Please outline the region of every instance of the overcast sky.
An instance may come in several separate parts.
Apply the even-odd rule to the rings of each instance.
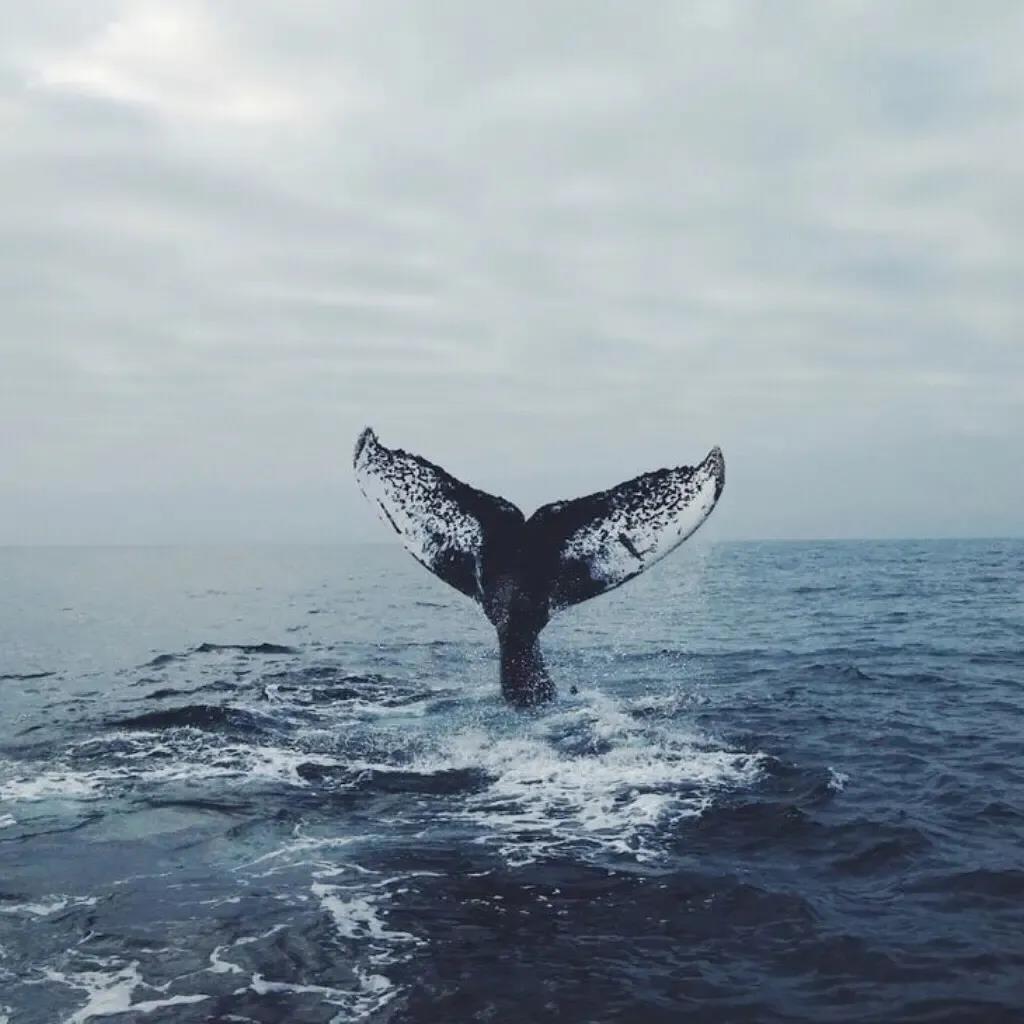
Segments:
[[[726,492],[708,530],[715,537],[1022,535],[1024,518],[1024,3],[1008,2],[512,2],[54,2],[3,2],[0,50],[0,543],[387,540],[351,481],[351,446],[362,425],[525,508],[603,488],[647,469],[692,462],[719,442],[729,465]]]

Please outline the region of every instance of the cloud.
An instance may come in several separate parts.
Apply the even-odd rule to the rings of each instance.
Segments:
[[[486,12],[469,3],[276,4],[234,3],[39,5],[10,12],[0,57],[5,203],[0,238],[0,432],[13,440],[0,461],[0,540],[220,539],[232,511],[251,537],[317,539],[375,535],[347,476],[351,439],[363,424],[526,506],[611,484],[646,468],[696,459],[718,441],[730,460],[729,493],[713,527],[726,536],[1022,532],[1023,484],[1008,471],[1024,439],[1024,350],[1020,309],[1024,77],[1014,46],[1024,20],[1018,4],[991,1],[963,9],[913,3],[646,4],[643,16],[616,3],[502,5]],[[288,502],[330,502],[333,513],[288,530]],[[168,522],[148,514],[157,494]]]
[[[272,81],[230,48],[210,11],[183,1],[173,6],[157,3],[132,4],[93,35],[87,36],[80,45],[37,57],[33,80],[43,88],[62,89],[148,109],[167,119],[224,121],[243,124],[285,121],[302,115],[305,103],[280,81]]]

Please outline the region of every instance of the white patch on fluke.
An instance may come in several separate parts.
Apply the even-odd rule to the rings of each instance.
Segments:
[[[379,443],[373,431],[368,428],[358,440],[354,465],[357,483],[365,497],[373,504],[381,518],[395,530],[406,550],[432,572],[444,557],[466,558],[476,564],[476,573],[479,582],[479,556],[483,542],[483,529],[479,521],[448,493],[451,481],[447,474],[423,460],[400,450],[387,449]]]
[[[561,546],[562,566],[575,562],[586,564],[593,579],[602,582],[610,589],[637,575],[673,551],[698,529],[714,509],[724,476],[724,461],[720,450],[715,447],[697,468],[683,467],[646,474],[604,493],[608,511],[574,531]]]

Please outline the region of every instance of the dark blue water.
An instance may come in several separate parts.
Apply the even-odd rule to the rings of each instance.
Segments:
[[[535,714],[510,711],[498,699],[493,633],[476,608],[392,548],[0,550],[0,1023],[97,1020],[280,1022],[375,1021],[931,1022],[1024,1021],[1024,541],[700,545],[699,540],[624,588],[566,613],[541,637],[561,697]]]

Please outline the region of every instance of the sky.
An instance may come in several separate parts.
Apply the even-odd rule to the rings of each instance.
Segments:
[[[558,2],[349,2],[0,0],[0,544],[387,541],[351,478],[351,446],[368,423],[386,444],[420,452],[468,482],[513,500],[524,509],[605,488],[649,469],[697,462],[716,442],[726,451],[727,490],[706,529],[716,539],[1024,535],[1024,3],[1008,2]]]

